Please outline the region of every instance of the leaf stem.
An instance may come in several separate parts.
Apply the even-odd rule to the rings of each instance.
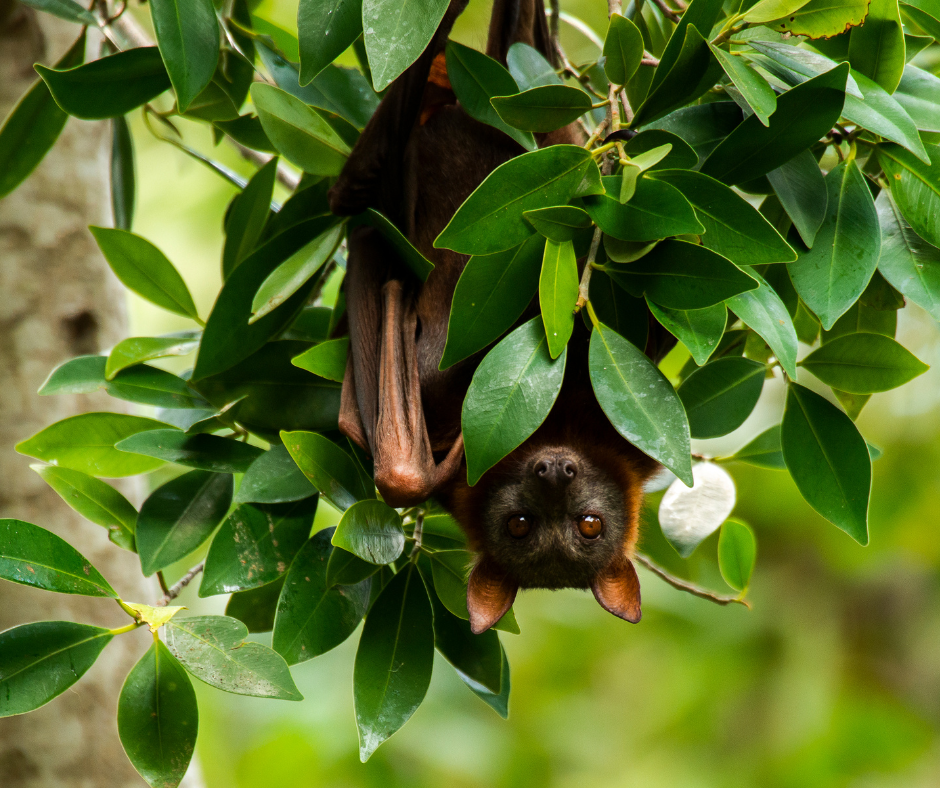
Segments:
[[[133,631],[137,629],[142,626],[142,622],[134,622],[123,627],[112,629],[108,631],[112,635],[118,635]]]
[[[579,293],[575,309],[576,312],[589,302],[589,288],[591,276],[593,270],[597,252],[602,238],[602,232],[600,227],[596,227],[592,240],[589,252],[579,285]]]
[[[156,574],[162,593],[165,595],[169,593],[169,588],[166,582],[164,574],[162,570],[158,570]]]
[[[723,606],[734,603],[741,604],[751,610],[751,605],[747,600],[739,596],[732,596],[720,595],[684,580],[673,575],[641,553],[636,553],[635,558],[638,562],[670,585],[679,590],[710,601]]]

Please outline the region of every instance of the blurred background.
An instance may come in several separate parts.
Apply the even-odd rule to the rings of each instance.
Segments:
[[[738,489],[736,515],[755,528],[759,557],[749,596],[753,608],[723,607],[678,592],[642,569],[644,620],[634,627],[606,614],[586,592],[525,592],[515,605],[522,635],[501,634],[511,665],[510,717],[505,722],[471,693],[439,657],[427,699],[404,729],[381,747],[366,765],[359,763],[352,695],[352,668],[358,633],[337,649],[292,670],[306,701],[291,703],[228,695],[196,682],[200,708],[199,758],[209,788],[348,786],[680,786],[684,788],[845,786],[914,788],[940,785],[940,334],[927,315],[911,305],[900,313],[898,339],[934,369],[901,389],[873,397],[858,421],[864,436],[885,451],[874,467],[869,546],[864,548],[811,511],[785,473],[729,464]],[[205,317],[219,288],[223,212],[235,191],[228,183],[169,145],[156,141],[135,117],[133,129],[138,159],[138,208],[133,230],[159,245],[181,271]],[[646,507],[642,548],[666,567],[728,594],[716,567],[717,532],[684,562],[661,537],[656,520],[657,494]],[[713,455],[729,454],[781,418],[784,391],[780,380],[767,381],[760,405],[742,429],[718,441],[700,442],[694,449]],[[151,335],[193,327],[131,295],[132,335]],[[455,39],[483,49],[490,0],[473,0],[455,30]],[[184,122],[188,142],[243,174],[252,169],[224,146],[214,149],[206,128]],[[604,33],[607,12],[605,0],[563,0],[562,8]],[[296,0],[262,0],[255,13],[295,33]],[[563,23],[561,37],[573,62],[597,58],[590,40]],[[224,597],[199,601],[192,586],[181,599],[194,612],[223,612]],[[336,521],[326,506],[318,515],[317,528]],[[168,571],[171,582],[188,567]]]

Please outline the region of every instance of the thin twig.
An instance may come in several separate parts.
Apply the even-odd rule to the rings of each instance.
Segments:
[[[169,593],[169,591],[163,571],[161,570],[156,573],[159,585],[163,594],[165,595]]]
[[[640,62],[640,65],[645,66],[649,66],[656,67],[660,64],[660,60],[649,54],[644,54]]]
[[[734,603],[741,604],[750,609],[752,605],[745,599],[740,597],[720,595],[672,575],[643,554],[638,553],[634,556],[638,562],[656,575],[675,588],[723,606]]]
[[[165,606],[179,595],[186,586],[199,574],[205,569],[205,560],[203,560],[188,571],[180,580],[167,590],[162,598],[157,602],[155,606]]]
[[[678,24],[681,18],[673,9],[668,6],[665,0],[652,0],[659,8],[665,17]]]
[[[575,311],[579,311],[589,300],[589,291],[590,281],[597,253],[602,237],[602,232],[600,228],[596,226],[589,252],[579,285],[579,295],[576,304]]]

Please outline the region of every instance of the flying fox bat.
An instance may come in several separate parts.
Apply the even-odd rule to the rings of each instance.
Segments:
[[[330,194],[332,212],[352,216],[372,207],[386,216],[436,266],[423,284],[413,275],[377,230],[361,224],[349,233],[345,287],[351,349],[342,388],[340,430],[374,458],[376,484],[386,502],[395,507],[412,506],[434,496],[457,519],[479,556],[468,583],[468,605],[472,630],[479,634],[495,624],[511,605],[519,588],[591,588],[599,603],[611,613],[634,623],[640,619],[640,588],[633,562],[643,484],[659,465],[620,437],[599,408],[588,377],[588,330],[579,325],[570,343],[564,384],[546,423],[472,487],[468,486],[461,431],[461,406],[482,352],[440,371],[453,293],[468,257],[432,245],[465,198],[497,167],[525,150],[501,131],[472,119],[459,105],[447,79],[443,52],[451,27],[468,0],[453,0],[434,38],[419,59],[394,82],[359,139]],[[510,45],[527,42],[554,63],[543,0],[494,0],[486,54],[505,64]],[[536,137],[540,145],[583,142],[574,126]],[[537,315],[537,302],[522,319]]]

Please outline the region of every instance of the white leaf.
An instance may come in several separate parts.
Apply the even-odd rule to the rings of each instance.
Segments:
[[[736,490],[730,475],[722,468],[710,462],[702,462],[693,467],[694,486],[690,488],[677,479],[666,492],[659,507],[659,520],[664,535],[683,558],[688,557],[702,541],[718,529],[731,513],[736,503]]]

